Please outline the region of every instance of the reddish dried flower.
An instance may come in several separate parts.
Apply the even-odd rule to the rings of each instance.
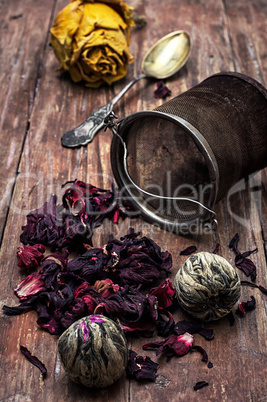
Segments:
[[[193,253],[197,250],[197,247],[195,246],[190,246],[180,252],[180,255],[184,255],[187,256]]]
[[[74,249],[79,252],[84,252],[83,244],[92,244],[92,237],[94,229],[102,224],[103,220],[108,217],[117,223],[119,216],[125,219],[125,211],[116,203],[114,191],[97,188],[91,185],[78,180],[73,182],[69,182],[64,185],[71,184],[71,187],[66,190],[62,198],[62,204],[57,205],[57,198],[54,194],[42,207],[31,212],[27,216],[27,224],[22,227],[23,231],[20,238],[22,243],[32,245],[39,243],[50,246],[55,249],[67,247],[70,249]]]
[[[40,244],[37,244],[33,246],[28,246],[18,247],[17,256],[18,256],[20,260],[18,264],[18,267],[25,269],[36,269],[39,265],[43,258],[44,258],[45,246]]]
[[[193,336],[188,333],[179,336],[173,335],[167,338],[166,340],[147,343],[143,345],[143,349],[145,350],[149,349],[156,350],[157,357],[163,351],[167,357],[171,357],[175,355],[182,356],[188,353],[192,348],[194,340]]]
[[[207,329],[203,328],[203,324],[200,322],[192,322],[184,320],[182,320],[177,323],[174,327],[173,332],[177,335],[181,335],[187,332],[191,334],[198,333],[208,340],[212,340],[214,338],[214,334],[212,329]]]
[[[256,301],[254,297],[255,296],[251,296],[251,300],[250,300],[246,302],[242,302],[238,304],[238,306],[237,313],[238,313],[242,316],[244,316],[245,315],[247,311],[251,311],[255,309],[256,307]]]
[[[241,285],[244,285],[256,288],[258,288],[262,293],[267,295],[267,289],[260,285],[258,285],[254,283],[247,281],[241,281]]]
[[[174,300],[175,296],[175,290],[169,278],[166,278],[164,282],[157,287],[152,289],[151,288],[150,295],[156,296],[158,301],[158,306],[163,308],[167,308],[173,305]]]
[[[35,295],[44,289],[45,289],[45,283],[43,279],[42,278],[42,274],[40,273],[35,272],[29,275],[20,282],[14,290],[14,292],[21,302],[22,301],[29,299],[31,296]]]
[[[235,260],[235,266],[244,272],[246,276],[250,277],[253,282],[256,278],[257,273],[256,272],[256,267],[254,263],[249,259],[247,257],[254,253],[258,251],[257,247],[253,250],[242,253],[238,250],[238,249],[239,236],[237,232],[229,244],[229,248],[233,249],[236,255]]]
[[[159,364],[158,364],[153,361],[147,356],[143,357],[144,356],[138,356],[137,353],[132,350],[129,350],[129,356],[128,365],[126,368],[126,373],[129,378],[133,378],[137,380],[137,381],[141,381],[146,380],[155,381],[156,377],[156,373],[159,367]]]
[[[194,390],[197,390],[203,388],[204,386],[208,386],[209,384],[208,382],[204,381],[200,381],[196,383],[194,387]]]
[[[158,81],[160,82],[157,82],[154,92],[154,97],[158,99],[164,99],[168,96],[171,95],[171,90],[167,87],[163,81]]]
[[[38,367],[42,374],[43,378],[46,376],[47,372],[47,370],[44,364],[36,357],[31,355],[30,351],[25,347],[21,345],[20,348],[21,353],[34,365],[37,367]]]
[[[114,285],[112,281],[111,280],[107,278],[107,279],[99,281],[100,280],[96,281],[93,287],[100,293],[105,300],[114,294],[119,290],[119,285]]]
[[[192,347],[192,350],[196,350],[200,352],[202,355],[202,361],[207,362],[208,360],[208,356],[206,351],[200,346],[196,345]]]
[[[212,253],[215,254],[217,254],[219,250],[220,246],[220,245],[221,244],[217,243],[215,248]]]

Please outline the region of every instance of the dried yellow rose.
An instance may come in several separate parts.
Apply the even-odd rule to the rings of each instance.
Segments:
[[[59,70],[69,70],[71,77],[74,82],[85,81],[87,86],[93,87],[97,87],[104,83],[110,84],[124,77],[127,71],[126,65],[133,62],[133,58],[128,47],[130,43],[130,27],[134,25],[132,10],[133,8],[122,2],[122,0],[99,0],[96,2],[93,0],[72,0],[71,3],[59,12],[50,31],[51,35],[51,44],[54,50],[56,56],[60,63]]]

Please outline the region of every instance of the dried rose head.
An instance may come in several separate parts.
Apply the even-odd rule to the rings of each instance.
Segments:
[[[56,56],[60,63],[59,71],[69,70],[71,77],[74,82],[85,81],[87,86],[96,88],[105,83],[111,84],[125,76],[127,72],[126,65],[133,62],[133,58],[128,47],[130,44],[130,27],[135,25],[133,19],[132,8],[120,0],[100,0],[96,2],[93,0],[72,0],[71,3],[59,12],[50,31],[51,33],[51,44],[54,50]]]

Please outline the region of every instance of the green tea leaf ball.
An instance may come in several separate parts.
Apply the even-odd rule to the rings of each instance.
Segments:
[[[74,382],[83,384],[88,387],[97,388],[103,388],[111,385],[121,377],[125,370],[128,360],[128,351],[127,342],[123,331],[119,325],[107,317],[100,315],[93,315],[83,318],[73,323],[60,337],[58,341],[58,350],[60,358],[64,368]]]
[[[174,283],[177,298],[182,308],[188,313],[194,317],[202,321],[209,321],[219,319],[228,314],[240,297],[241,289],[241,285],[239,277],[234,268],[223,257],[207,252],[200,252],[190,256],[179,270],[176,275]]]

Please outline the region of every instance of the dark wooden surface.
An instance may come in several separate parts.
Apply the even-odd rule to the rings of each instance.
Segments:
[[[267,85],[266,45],[267,41],[267,0],[133,0],[129,1],[139,15],[145,15],[147,25],[142,29],[133,29],[131,49],[136,61],[129,67],[127,76],[113,86],[93,90],[71,82],[68,77],[55,71],[58,64],[53,52],[49,48],[49,29],[55,16],[69,1],[63,0],[0,0],[0,67],[1,155],[0,180],[0,239],[1,305],[14,305],[18,302],[12,291],[23,275],[17,267],[16,251],[26,214],[48,200],[52,193],[61,194],[61,183],[77,178],[110,189],[111,170],[109,156],[111,132],[100,132],[92,143],[85,148],[72,150],[61,148],[60,137],[64,131],[77,125],[94,110],[108,102],[129,80],[140,73],[141,60],[147,49],[162,36],[174,30],[183,29],[189,32],[193,40],[192,54],[185,67],[166,82],[175,97],[212,74],[221,71],[236,71],[244,73]],[[109,389],[93,391],[73,384],[67,377],[59,362],[56,345],[57,338],[38,328],[34,311],[14,318],[1,315],[0,348],[0,401],[121,401],[267,401],[266,368],[267,341],[266,297],[259,290],[242,287],[242,300],[247,301],[253,294],[258,307],[243,318],[237,318],[232,328],[226,318],[207,326],[215,330],[215,338],[210,342],[196,334],[195,342],[205,348],[214,366],[211,370],[201,361],[198,352],[168,361],[163,357],[156,358],[154,352],[146,352],[150,357],[160,363],[156,382],[139,384],[123,377]],[[171,275],[172,280],[186,257],[179,256],[180,250],[194,243],[199,250],[211,251],[218,242],[221,246],[220,254],[233,263],[233,254],[228,248],[229,241],[237,231],[240,235],[240,250],[258,248],[258,253],[251,256],[257,267],[257,283],[267,287],[266,267],[267,213],[267,170],[257,174],[251,185],[231,198],[231,214],[225,198],[215,207],[219,225],[217,233],[196,235],[187,238],[156,229],[141,220],[119,222],[118,226],[105,225],[96,231],[93,238],[95,247],[105,244],[111,230],[116,237],[126,234],[129,225],[154,239],[162,248],[172,253],[174,262]],[[155,80],[142,80],[131,89],[114,109],[121,118],[138,110],[153,109],[163,102],[153,97]],[[19,352],[19,344],[25,345],[44,362],[48,370],[48,377],[43,382],[38,371]],[[135,351],[143,355],[142,346],[144,339],[128,340]],[[196,392],[192,389],[196,381],[208,381],[210,385]],[[174,316],[177,321],[187,317],[180,311]],[[241,279],[246,279],[243,273],[239,271]]]

